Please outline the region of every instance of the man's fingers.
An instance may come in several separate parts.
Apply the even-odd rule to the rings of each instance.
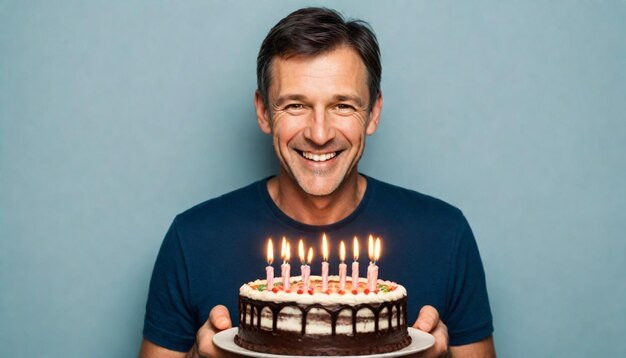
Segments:
[[[229,357],[232,356],[214,346],[212,340],[215,333],[231,327],[231,321],[228,310],[224,305],[217,305],[209,312],[209,317],[206,322],[198,331],[196,335],[196,344],[188,356],[195,358],[202,358],[206,357],[210,358],[217,357]]]
[[[420,311],[418,317],[413,327],[429,333],[433,335],[435,339],[435,345],[417,356],[421,358],[442,357],[448,356],[448,343],[449,341],[447,327],[440,319],[438,312],[434,307],[426,305]]]
[[[430,332],[437,327],[439,320],[439,315],[437,310],[433,307],[428,305],[423,307],[420,311],[417,319],[413,327],[421,330],[426,332]]]
[[[427,350],[410,356],[412,358],[435,358],[450,357],[449,346],[449,342],[448,331],[447,327],[443,322],[439,320],[437,325],[431,330],[429,332],[435,339],[434,345]],[[413,328],[417,328],[418,324],[417,320]],[[430,316],[424,320],[429,320],[434,317]],[[422,315],[420,312],[420,318]]]
[[[219,331],[226,329],[231,327],[232,325],[230,317],[228,310],[225,306],[221,305],[216,305],[210,312],[209,317],[209,321],[213,328]]]
[[[435,338],[435,345],[431,349],[435,357],[449,357],[449,339],[447,326],[441,321],[439,323],[431,333]]]

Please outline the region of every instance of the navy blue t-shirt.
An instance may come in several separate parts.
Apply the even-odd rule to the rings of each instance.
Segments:
[[[235,327],[238,323],[237,305],[239,289],[242,284],[265,276],[266,238],[273,237],[276,250],[282,237],[286,236],[295,248],[301,237],[309,246],[321,247],[321,233],[327,233],[332,251],[329,261],[332,274],[337,274],[339,241],[344,240],[349,245],[356,234],[362,246],[360,261],[361,277],[365,277],[368,261],[365,244],[370,233],[382,239],[382,253],[379,263],[379,278],[397,282],[406,287],[409,325],[414,322],[421,307],[425,305],[434,306],[447,326],[451,345],[463,345],[484,339],[493,333],[492,320],[486,289],[484,272],[476,243],[468,223],[460,210],[438,199],[366,177],[367,185],[363,199],[353,213],[339,222],[330,225],[312,226],[295,221],[283,213],[272,200],[268,192],[266,179],[198,205],[177,216],[166,235],[158,255],[151,280],[143,332],[145,338],[158,345],[177,351],[188,351],[194,343],[197,330],[205,322],[212,307],[220,303],[228,307]],[[312,274],[321,274],[320,254],[317,248],[317,258],[312,265]],[[292,260],[292,275],[299,275],[299,262]],[[279,263],[275,263],[275,272],[280,275]]]

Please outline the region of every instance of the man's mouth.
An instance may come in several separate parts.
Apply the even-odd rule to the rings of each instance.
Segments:
[[[317,162],[324,162],[329,160],[337,156],[340,152],[331,152],[319,154],[308,152],[300,151],[301,156],[309,160]]]

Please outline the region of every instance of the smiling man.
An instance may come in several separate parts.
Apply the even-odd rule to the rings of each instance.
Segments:
[[[365,137],[374,133],[378,125],[383,98],[377,92],[371,104],[367,81],[367,71],[358,53],[349,45],[339,45],[334,49],[313,57],[300,55],[294,56],[285,55],[272,61],[272,80],[265,96],[260,90],[255,94],[255,103],[259,125],[262,131],[272,136],[275,151],[281,164],[279,175],[268,181],[268,190],[274,201],[286,214],[303,223],[315,225],[323,225],[339,221],[353,211],[361,200],[366,187],[366,179],[357,173],[357,165],[365,146]]]
[[[435,335],[436,345],[419,356],[495,357],[491,335],[493,330],[482,265],[474,237],[462,213],[450,205],[429,196],[381,182],[358,172],[358,163],[364,151],[366,137],[377,132],[383,103],[380,88],[381,69],[378,43],[368,25],[360,21],[346,21],[332,9],[308,8],[294,12],[279,22],[268,34],[261,47],[257,62],[258,87],[254,99],[258,124],[261,130],[272,137],[273,146],[281,165],[277,175],[203,203],[177,216],[165,238],[154,268],[146,312],[141,357],[215,357],[228,355],[211,344],[214,333],[232,326],[231,315],[235,310],[239,285],[260,276],[259,245],[268,237],[306,238],[314,242],[324,233],[337,240],[374,233],[384,238],[389,258],[380,262],[384,277],[400,282],[407,288],[409,312],[417,316],[414,327]]]

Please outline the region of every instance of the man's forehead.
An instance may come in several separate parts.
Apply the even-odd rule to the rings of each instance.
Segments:
[[[281,56],[280,55],[274,56],[270,62],[270,69],[272,69],[278,65],[293,64],[316,63],[320,63],[328,61],[336,60],[339,58],[343,60],[343,63],[351,67],[365,70],[366,68],[365,64],[356,50],[346,45],[342,45],[327,51],[324,51],[314,55],[288,54]]]
[[[299,88],[304,88],[317,85],[326,87],[330,90],[335,90],[334,96],[354,97],[361,95],[363,91],[367,91],[367,73],[365,65],[360,57],[352,48],[343,47],[314,56],[303,56],[275,57],[272,61],[270,69],[270,92],[278,86],[281,91],[293,86]],[[300,93],[288,91],[285,95],[300,95]]]

